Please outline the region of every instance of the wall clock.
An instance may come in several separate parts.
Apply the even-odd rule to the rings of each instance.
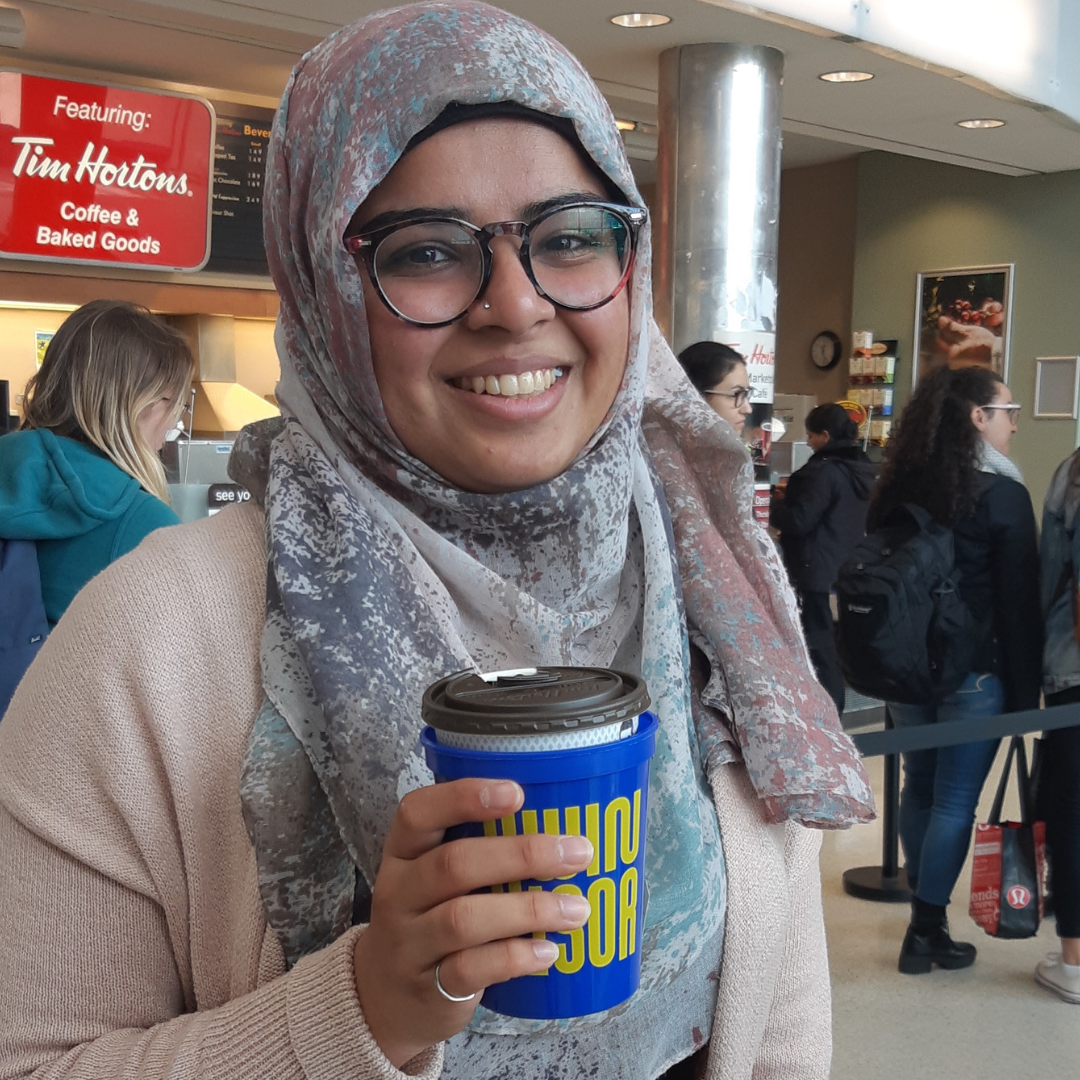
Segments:
[[[843,349],[840,337],[831,331],[826,330],[818,334],[811,343],[810,354],[813,363],[819,370],[827,370],[833,368],[841,360]]]

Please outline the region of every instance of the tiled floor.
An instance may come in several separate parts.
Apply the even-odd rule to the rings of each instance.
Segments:
[[[955,891],[949,918],[955,938],[976,943],[980,953],[973,968],[957,972],[934,971],[924,976],[899,975],[895,964],[908,917],[907,905],[878,904],[854,899],[842,892],[841,875],[846,868],[880,863],[881,828],[877,823],[825,836],[821,862],[832,975],[835,1047],[832,1080],[1080,1080],[1080,1006],[1066,1004],[1036,985],[1031,977],[1036,962],[1058,946],[1051,919],[1034,940],[998,941],[987,936],[968,918],[969,864]],[[882,773],[880,757],[866,761],[879,799]],[[980,817],[983,821],[993,792],[985,793]],[[1002,761],[1001,754],[990,777],[997,777]]]

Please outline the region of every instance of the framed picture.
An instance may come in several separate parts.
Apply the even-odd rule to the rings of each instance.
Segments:
[[[914,331],[915,361],[912,366],[912,384],[944,364],[982,364],[992,368],[1007,383],[1009,370],[1009,335],[1011,319],[1013,264],[996,265],[921,272],[917,277],[915,327]]]
[[[1078,399],[1080,395],[1080,356],[1036,358],[1036,376],[1034,412],[1035,418],[1076,419],[1078,414]]]

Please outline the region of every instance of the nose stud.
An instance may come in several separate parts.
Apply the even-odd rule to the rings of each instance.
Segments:
[[[491,308],[491,303],[489,302],[485,302],[483,306],[484,306],[485,311]]]

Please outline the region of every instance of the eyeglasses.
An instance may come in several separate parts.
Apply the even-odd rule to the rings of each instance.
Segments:
[[[701,392],[705,395],[726,397],[730,399],[734,408],[739,409],[749,401],[750,394],[750,390],[746,388],[739,388],[729,392],[713,390],[706,390]]]
[[[388,225],[343,238],[344,247],[359,263],[362,257],[381,300],[396,315],[409,323],[432,328],[447,325],[462,317],[484,291],[490,279],[492,264],[491,242],[498,236],[517,236],[520,240],[519,259],[537,293],[558,307],[574,311],[592,310],[609,302],[621,291],[630,275],[639,231],[648,216],[643,208],[597,202],[585,202],[553,206],[530,221],[496,222],[480,227],[463,220],[420,212]]]
[[[1022,408],[1022,404],[1015,402],[1004,404],[988,404],[979,407],[984,410],[998,410],[1006,413],[1011,423],[1015,425],[1018,419],[1018,413]]]

